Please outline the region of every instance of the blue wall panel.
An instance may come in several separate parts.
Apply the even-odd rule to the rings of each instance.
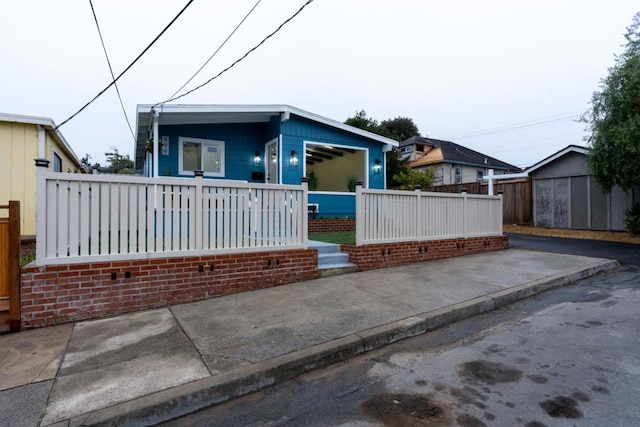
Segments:
[[[252,181],[252,171],[263,171],[264,153],[264,146],[267,141],[273,138],[274,131],[273,126],[267,123],[244,123],[240,124],[183,125],[170,125],[160,126],[159,132],[161,137],[168,136],[170,140],[169,156],[159,155],[159,175],[179,176],[178,159],[179,137],[189,137],[225,141],[225,174],[224,179]],[[253,162],[255,151],[260,153],[262,161],[260,168],[256,168]]]
[[[318,218],[342,218],[346,217],[355,218],[355,193],[343,194],[339,193],[331,194],[319,194],[310,192],[308,198],[308,203],[313,204],[319,204],[319,209]]]

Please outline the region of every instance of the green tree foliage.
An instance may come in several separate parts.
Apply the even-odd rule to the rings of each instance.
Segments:
[[[104,169],[102,171],[106,173],[123,174],[133,174],[135,173],[133,160],[130,159],[129,155],[121,155],[116,147],[110,147],[114,151],[105,153],[106,158],[108,166]]]
[[[431,186],[432,180],[433,180],[434,172],[431,168],[426,172],[415,170],[409,168],[407,171],[403,171],[398,173],[394,176],[394,180],[398,183],[401,189],[409,190],[413,190],[416,185],[420,185],[422,188]]]
[[[591,149],[588,158],[588,165],[601,190],[609,192],[616,183],[627,191],[640,183],[640,12],[634,16],[632,24],[627,30],[625,37],[627,41],[624,52],[616,58],[614,66],[609,69],[609,75],[601,81],[600,90],[593,93],[590,109],[582,119],[588,123],[587,130],[591,133],[588,139]]]
[[[401,157],[399,152],[395,150],[386,153],[386,182],[387,188],[393,188],[400,187],[402,184],[395,177],[399,174],[404,174],[408,173],[412,170],[409,166],[409,159]]]
[[[378,127],[385,132],[391,138],[401,142],[413,136],[420,136],[420,133],[416,125],[411,118],[405,117],[398,117],[388,120],[383,120]]]
[[[345,124],[365,130],[400,142],[413,136],[419,136],[420,132],[411,118],[403,117],[397,117],[393,119],[385,120],[380,123],[376,120],[367,116],[365,110],[359,110],[354,116],[347,119]],[[386,152],[386,184],[388,188],[402,187],[400,182],[396,180],[396,176],[407,176],[411,171],[409,164],[409,160],[401,157],[396,151]]]

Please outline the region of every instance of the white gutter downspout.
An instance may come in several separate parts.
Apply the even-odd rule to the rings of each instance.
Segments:
[[[483,180],[488,181],[488,195],[493,196],[494,194],[493,188],[494,180],[505,180],[510,179],[525,178],[529,176],[529,174],[525,172],[517,174],[512,174],[494,175],[494,170],[489,168],[488,175],[483,176]]]
[[[157,178],[159,167],[159,145],[158,141],[159,125],[158,120],[159,122],[159,113],[154,109],[152,109],[151,112],[153,119],[153,169],[152,176]]]
[[[38,158],[43,159],[47,158],[45,151],[46,149],[46,132],[43,126],[41,125],[37,125],[38,139]]]

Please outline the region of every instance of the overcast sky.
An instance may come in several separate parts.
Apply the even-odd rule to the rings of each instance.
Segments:
[[[363,108],[369,116],[379,120],[401,116],[413,118],[424,136],[450,140],[518,166],[527,166],[570,144],[583,145],[584,124],[572,121],[588,108],[590,97],[622,48],[625,30],[640,7],[631,0],[541,0],[534,2],[486,0],[431,1],[423,0],[315,0],[298,16],[248,58],[209,85],[176,102],[192,104],[289,104],[342,122]],[[3,2],[3,21],[0,30],[0,112],[49,117],[60,124],[109,83],[111,79],[88,0],[13,0]],[[205,61],[254,5],[257,0],[195,0],[182,16],[118,83],[126,111],[135,130],[135,105],[167,100]],[[186,4],[187,0],[93,0],[94,6],[115,74],[119,74]],[[88,152],[94,161],[104,162],[104,154],[112,146],[133,157],[134,142],[113,88],[60,130],[80,158]],[[303,5],[306,0],[262,0],[238,32],[186,89],[202,83],[232,63]],[[509,132],[489,133],[484,131],[516,127]]]

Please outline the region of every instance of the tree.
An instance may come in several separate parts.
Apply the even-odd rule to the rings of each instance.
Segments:
[[[103,171],[107,173],[120,174],[133,174],[135,173],[133,160],[131,160],[128,154],[123,156],[124,155],[119,154],[118,150],[115,146],[110,148],[114,151],[105,153],[106,158],[108,166]]]
[[[380,123],[376,120],[367,116],[365,110],[359,110],[355,116],[347,119],[344,123],[400,142],[412,136],[420,135],[419,130],[411,118],[403,117],[397,117],[393,119],[385,120]],[[410,171],[409,160],[400,156],[398,152],[394,150],[386,153],[386,186],[392,188],[401,186],[400,182],[396,180],[396,176],[402,176],[407,175]]]
[[[405,140],[413,136],[420,136],[420,133],[416,125],[411,118],[405,117],[395,117],[394,119],[384,120],[380,123],[379,127],[385,131],[389,137],[400,142]]]
[[[394,180],[399,183],[400,188],[406,190],[413,190],[417,184],[423,187],[430,187],[433,179],[434,171],[431,167],[427,172],[424,172],[412,169],[409,168],[407,171],[399,172],[394,176]]]
[[[582,118],[591,134],[587,139],[591,148],[588,158],[589,168],[602,191],[609,192],[616,183],[627,191],[640,183],[640,12],[634,16],[632,24],[625,35],[627,41],[624,52],[615,58],[615,65],[609,69],[609,75],[601,81],[599,91],[594,92],[591,101],[591,108]]]
[[[369,131],[375,133],[379,134],[379,123],[375,120],[371,118],[367,117],[365,110],[360,110],[352,117],[348,118],[345,122],[345,124],[361,129]]]

